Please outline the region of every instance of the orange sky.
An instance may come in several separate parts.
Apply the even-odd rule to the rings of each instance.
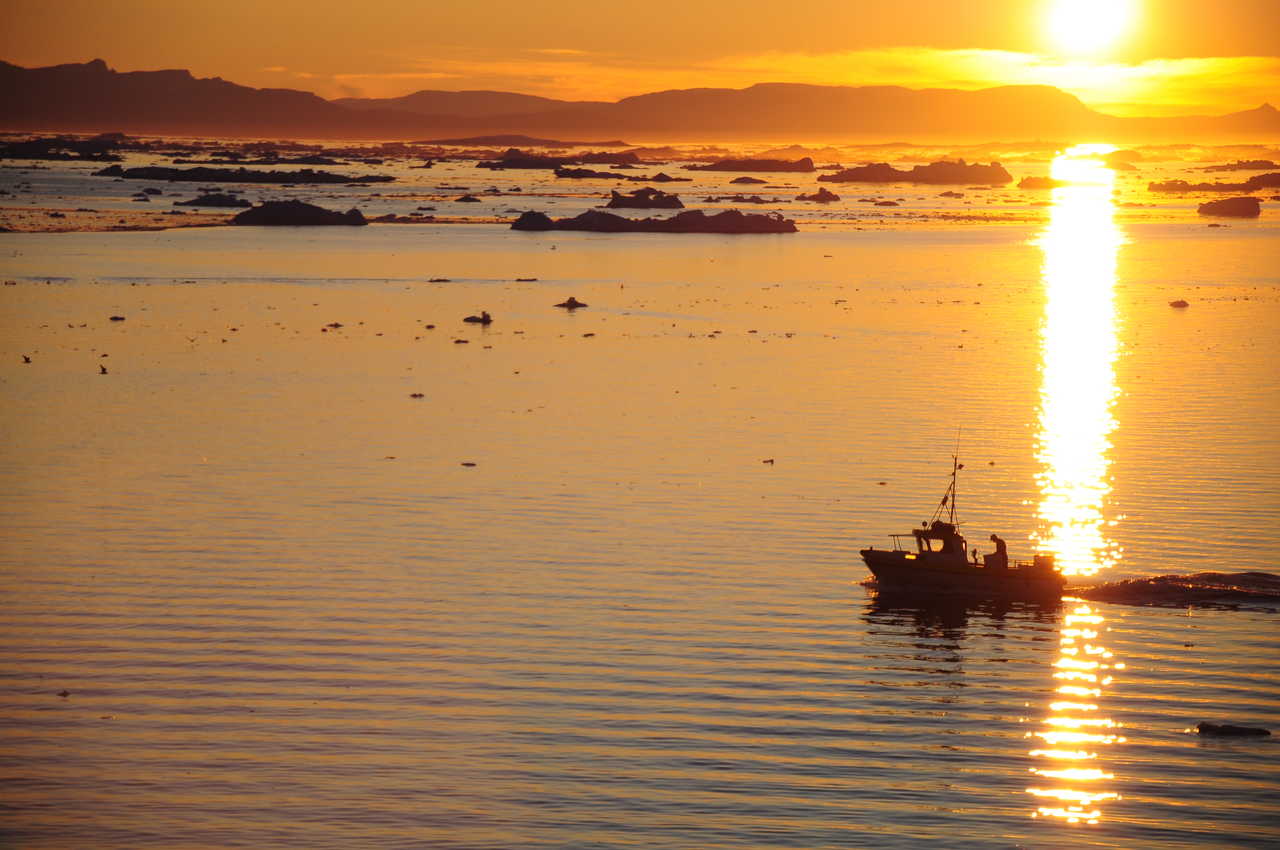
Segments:
[[[1090,0],[740,0],[648,0],[644,3],[522,0],[342,0],[221,0],[214,2],[159,0],[4,0],[0,16],[0,58],[27,67],[102,58],[119,70],[187,68],[198,76],[219,76],[245,85],[300,88],[326,96],[393,96],[421,89],[497,89],[571,99],[608,99],[662,89],[707,86],[740,87],[764,81],[972,88],[1011,83],[1047,83],[1069,90],[1097,108],[1118,114],[1220,113],[1280,100],[1280,0],[1135,0],[1134,25],[1107,48],[1079,54],[1064,50],[1048,22],[1055,3]],[[1103,9],[1125,0],[1105,0]]]

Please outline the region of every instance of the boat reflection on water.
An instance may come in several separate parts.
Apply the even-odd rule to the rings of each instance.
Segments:
[[[1114,173],[1097,157],[1114,149],[1108,146],[1077,146],[1054,159],[1052,176],[1069,184],[1053,190],[1049,222],[1041,236],[1046,312],[1042,328],[1042,380],[1037,453],[1040,464],[1037,544],[1053,554],[1066,575],[1092,575],[1116,563],[1121,551],[1108,536],[1107,499],[1109,494],[1110,436],[1116,424],[1111,409],[1117,393],[1114,370],[1117,342],[1114,296],[1117,254],[1124,237],[1114,219]],[[1105,749],[1124,740],[1102,703],[1115,671],[1123,669],[1100,640],[1108,628],[1095,607],[1078,600],[1068,600],[1059,635],[1059,652],[1053,666],[1054,692],[1038,730],[1028,734],[1038,743],[1029,753],[1036,782],[1025,790],[1037,801],[1031,816],[1094,825],[1102,820],[1104,804],[1120,799],[1105,761]]]
[[[984,629],[999,631],[1007,618],[1013,615],[1024,621],[1028,620],[1048,624],[1057,622],[1062,605],[1058,599],[1019,600],[997,597],[985,598],[874,588],[870,593],[864,616],[868,621],[909,628],[919,637],[944,637],[958,641],[965,637],[971,618],[982,618]]]

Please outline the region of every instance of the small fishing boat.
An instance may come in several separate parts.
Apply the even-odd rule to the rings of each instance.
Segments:
[[[864,548],[860,554],[875,578],[876,586],[883,589],[919,593],[953,593],[994,597],[1033,598],[1055,597],[1062,594],[1067,579],[1056,568],[1053,554],[1036,554],[1031,561],[1009,562],[1003,541],[993,534],[990,538],[996,543],[997,551],[983,556],[980,563],[976,548],[969,557],[965,538],[961,535],[956,517],[956,485],[958,472],[964,466],[954,457],[950,484],[931,520],[910,532],[915,542],[914,550],[903,547],[901,540],[906,534],[890,535],[894,542],[893,549]]]

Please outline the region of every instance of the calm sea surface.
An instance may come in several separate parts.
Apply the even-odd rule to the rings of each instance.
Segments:
[[[1263,219],[1210,230],[1201,220],[1135,221],[1117,216],[1108,176],[1085,160],[1054,165],[1081,184],[1054,191],[1043,223],[814,229],[780,237],[521,235],[498,225],[20,235],[0,239],[0,420],[0,640],[0,842],[16,847],[812,848],[817,847],[1272,847],[1280,845],[1280,742],[1201,739],[1190,729],[1203,720],[1280,728],[1280,615],[1272,611],[944,602],[876,593],[856,552],[931,516],[960,445],[959,511],[972,546],[1000,532],[1017,558],[1048,548],[1082,581],[1192,571],[1275,571],[1280,529],[1280,225],[1268,204]],[[572,314],[551,307],[572,294],[592,306]],[[459,321],[483,309],[496,317],[488,329]]]

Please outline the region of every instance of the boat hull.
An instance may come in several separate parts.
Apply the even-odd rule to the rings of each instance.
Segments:
[[[1016,567],[1004,570],[989,569],[956,559],[909,557],[912,553],[900,551],[867,549],[860,553],[879,586],[889,589],[917,593],[937,593],[1039,599],[1059,597],[1065,588],[1067,580],[1058,571]]]

